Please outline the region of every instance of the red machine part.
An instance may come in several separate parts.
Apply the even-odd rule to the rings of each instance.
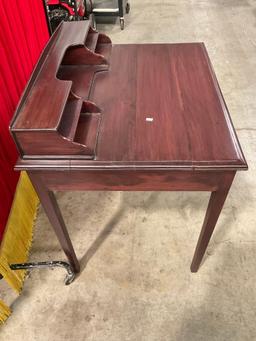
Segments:
[[[58,5],[68,10],[70,16],[74,16],[75,14],[74,6],[73,3],[75,0],[71,1],[59,0],[47,0],[47,5],[50,6],[54,6]],[[76,0],[77,7],[77,12],[80,17],[84,17],[85,13],[85,7],[84,0]]]

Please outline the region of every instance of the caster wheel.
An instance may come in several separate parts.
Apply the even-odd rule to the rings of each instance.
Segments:
[[[125,10],[126,8],[126,11],[127,15],[130,11],[130,3],[127,3],[126,6]]]
[[[120,24],[121,30],[124,30],[124,18],[120,18]]]

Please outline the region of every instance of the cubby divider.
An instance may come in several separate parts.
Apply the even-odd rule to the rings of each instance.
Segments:
[[[19,149],[24,158],[77,158],[94,158],[97,142],[98,131],[101,118],[101,109],[88,100],[95,73],[108,70],[109,56],[105,57],[100,51],[100,46],[107,45],[111,48],[111,41],[105,34],[100,34],[92,28],[90,21],[74,22],[63,22],[56,31],[42,54],[29,83],[11,124],[11,131]]]

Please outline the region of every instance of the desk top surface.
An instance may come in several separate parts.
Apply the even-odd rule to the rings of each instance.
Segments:
[[[109,71],[96,73],[90,95],[90,99],[102,108],[103,113],[97,147],[96,160],[109,162],[114,161],[125,163],[133,162],[155,164],[206,166],[231,166],[244,167],[246,164],[229,115],[214,74],[211,67],[207,53],[203,44],[196,43],[192,44],[164,44],[142,45],[113,45]]]
[[[163,167],[171,169],[183,168],[188,169],[246,169],[247,165],[241,149],[226,106],[210,63],[204,44],[200,43],[189,43],[185,44],[173,44],[113,45],[109,59],[109,69],[95,73],[87,99],[101,107],[102,113],[97,142],[95,160],[19,160],[18,166],[26,168],[39,166],[61,168],[107,168],[135,168],[159,168]],[[82,69],[88,67],[78,66]]]

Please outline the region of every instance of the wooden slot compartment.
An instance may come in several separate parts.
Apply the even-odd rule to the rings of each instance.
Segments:
[[[57,75],[57,78],[63,80],[71,80],[72,82],[72,91],[76,96],[81,97],[84,99],[88,98],[91,84],[96,69],[94,66],[90,67],[86,66],[60,66],[59,71]]]
[[[73,140],[76,132],[77,126],[79,119],[83,102],[81,99],[69,99],[66,104],[59,126],[58,130],[61,135],[66,138],[70,140]]]
[[[81,144],[86,146],[89,150],[94,151],[96,145],[101,115],[100,113],[81,113],[77,127],[76,133],[75,135],[74,142]]]
[[[96,146],[99,128],[101,117],[101,111],[94,103],[89,101],[82,102],[81,112],[77,126],[76,133],[75,132],[74,142],[85,146],[92,154],[94,151]]]
[[[111,44],[107,43],[102,43],[98,42],[97,47],[96,45],[95,53],[99,54],[105,57],[105,59],[109,62],[112,46]]]
[[[86,47],[93,52],[95,52],[96,46],[98,41],[99,33],[97,32],[89,32],[86,39],[85,44]]]

